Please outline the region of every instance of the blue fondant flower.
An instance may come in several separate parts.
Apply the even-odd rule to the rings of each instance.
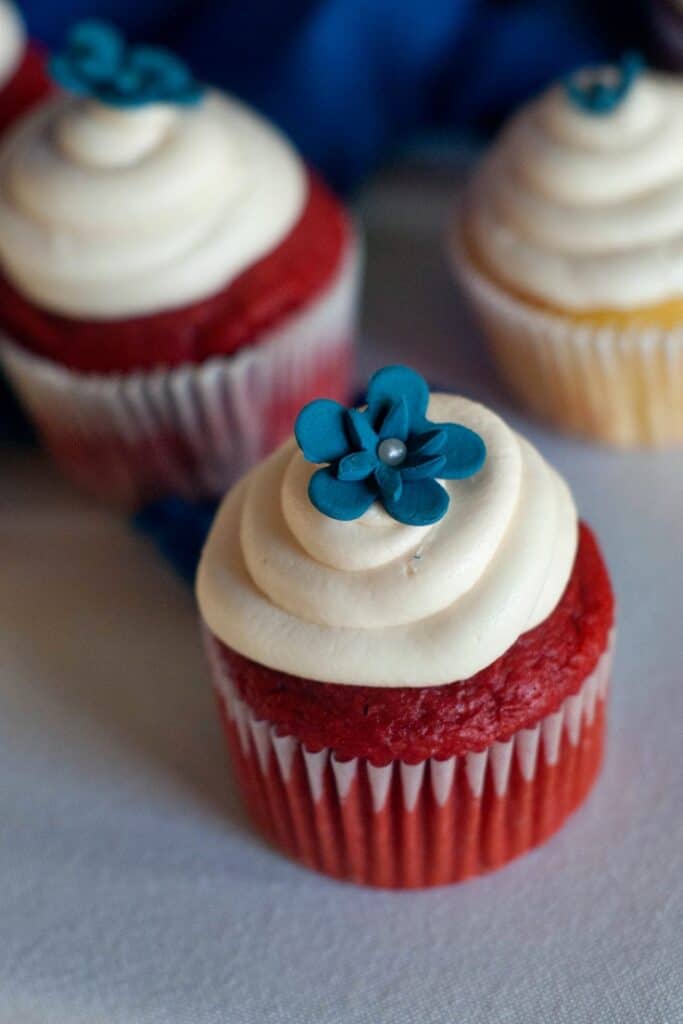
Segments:
[[[314,401],[303,408],[296,421],[295,436],[305,458],[310,462],[328,464],[313,474],[309,486],[309,499],[319,511],[334,519],[348,521],[361,517],[377,499],[393,518],[408,525],[420,526],[435,523],[445,515],[449,505],[449,495],[437,480],[466,478],[478,472],[485,460],[486,448],[480,436],[463,425],[451,423],[431,423],[426,417],[430,391],[422,377],[402,365],[383,368],[371,378],[368,388],[366,409],[347,409],[336,401],[324,399]]]
[[[105,22],[88,20],[79,23],[70,30],[65,49],[50,60],[50,71],[53,79],[66,90],[79,95],[90,97],[110,106],[125,108],[134,108],[155,103],[170,103],[184,105],[197,104],[203,95],[203,87],[194,79],[186,65],[165,49],[143,46],[129,46],[117,30]]]
[[[628,53],[623,55],[617,66],[603,69],[582,69],[569,76],[564,83],[566,93],[570,101],[581,110],[592,115],[601,115],[611,113],[625,99],[644,67],[644,61],[641,55],[636,53]]]

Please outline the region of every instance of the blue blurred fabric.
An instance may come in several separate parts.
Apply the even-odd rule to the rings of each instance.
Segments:
[[[625,45],[642,45],[644,5],[635,0],[535,0],[276,0],[22,0],[31,32],[50,46],[58,46],[70,21],[85,16],[102,16],[117,22],[133,38],[170,45],[185,57],[201,77],[234,91],[268,114],[287,131],[307,157],[338,187],[347,192],[383,159],[419,131],[434,130],[481,132],[493,127],[510,108],[553,77],[581,63],[619,52]]]
[[[150,539],[160,553],[187,583],[192,584],[203,545],[214,517],[218,503],[209,501],[195,503],[176,497],[169,497],[148,506],[137,514],[132,523],[142,533]]]

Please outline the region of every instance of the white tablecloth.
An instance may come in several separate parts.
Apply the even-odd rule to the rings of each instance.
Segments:
[[[386,893],[337,884],[299,868],[261,844],[249,830],[232,789],[197,635],[192,595],[145,541],[113,515],[74,495],[35,453],[3,452],[0,456],[0,1024],[456,1024],[674,1024],[683,1020],[683,795],[683,454],[620,454],[562,439],[514,414],[497,388],[450,286],[438,239],[452,177],[437,169],[402,166],[363,199],[370,243],[363,369],[406,360],[442,383],[494,403],[532,438],[569,479],[582,513],[600,534],[619,597],[620,629],[607,761],[599,785],[584,808],[551,843],[495,875],[460,886],[421,893]]]

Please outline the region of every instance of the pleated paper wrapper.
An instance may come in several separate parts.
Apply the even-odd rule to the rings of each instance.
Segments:
[[[352,240],[333,281],[305,309],[289,317],[248,346],[227,357],[215,357],[200,365],[114,375],[96,375],[74,372],[30,353],[5,337],[0,345],[0,356],[9,380],[36,428],[65,475],[96,497],[132,508],[170,493],[193,499],[222,495],[242,474],[289,435],[300,406],[319,396],[348,401],[352,385],[360,259],[359,242]]]
[[[339,760],[331,749],[309,750],[293,735],[282,735],[267,721],[257,719],[236,691],[216,639],[205,629],[205,637],[220,714],[237,779],[254,823],[268,841],[305,865],[336,878],[379,887],[416,888],[457,882],[495,869],[546,840],[584,800],[596,779],[602,760],[607,696],[612,663],[613,639],[577,693],[566,698],[558,710],[502,742],[493,742],[488,748],[443,760],[431,759],[417,763],[397,761],[378,766],[365,759]]]
[[[539,309],[510,294],[480,273],[464,252],[462,244],[450,242],[449,249],[454,272],[469,299],[479,321],[502,379],[519,402],[535,415],[565,431],[616,446],[662,446],[683,443],[683,327],[671,329],[635,325],[629,328],[593,325]]]

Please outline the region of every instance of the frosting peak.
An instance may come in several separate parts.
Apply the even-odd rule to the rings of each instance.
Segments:
[[[440,481],[450,499],[445,517],[430,525],[414,526],[395,521],[377,502],[356,520],[338,521],[321,514],[308,499],[308,485],[315,470],[290,441],[246,477],[224,500],[201,559],[197,595],[206,624],[221,640],[244,655],[272,668],[322,681],[381,686],[426,686],[466,679],[495,660],[525,632],[544,620],[557,605],[571,573],[577,542],[577,517],[567,486],[535,450],[492,412],[462,397],[432,395],[427,415],[440,423],[461,423],[482,438],[488,454],[481,470],[469,478]]]
[[[117,108],[105,106],[95,101],[84,101],[78,109],[70,109],[55,125],[56,140],[65,158],[73,164],[94,168],[121,168],[134,165],[163,145],[165,138],[172,132],[178,116],[173,106],[161,104],[123,112]]]
[[[465,204],[465,229],[475,253],[495,276],[512,288],[558,308],[575,310],[630,309],[683,296],[683,85],[676,77],[645,71],[635,78],[618,103],[598,116],[574,103],[562,85],[556,85],[526,107],[510,123],[475,174]]]
[[[0,88],[6,84],[14,74],[18,68],[24,52],[26,39],[23,26],[14,5],[6,0],[0,0]]]
[[[131,110],[108,107],[94,100],[64,94],[42,105],[10,132],[0,151],[0,264],[15,286],[39,306],[56,313],[93,319],[116,319],[180,307],[213,295],[278,244],[297,222],[306,200],[306,175],[300,160],[283,137],[256,114],[229,98],[209,91],[197,106],[185,107],[158,103]]]

